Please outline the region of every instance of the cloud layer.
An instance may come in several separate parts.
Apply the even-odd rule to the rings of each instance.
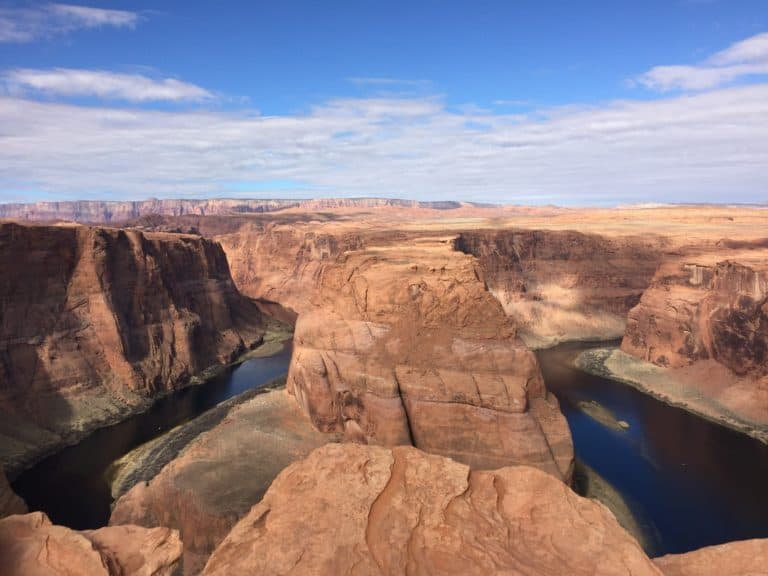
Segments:
[[[762,33],[736,43],[724,50],[717,53],[698,65],[693,66],[677,65],[657,66],[635,79],[635,82],[650,89],[663,92],[674,90],[697,91],[716,88],[730,83],[738,79],[753,76],[768,75],[768,33]]]
[[[122,74],[106,71],[57,68],[50,70],[22,69],[11,70],[3,75],[3,80],[7,90],[12,93],[31,91],[45,94],[69,97],[76,96],[89,96],[107,99],[114,99],[135,102],[168,101],[172,102],[209,100],[213,98],[212,93],[198,86],[170,78],[162,79],[153,79],[139,74]]]
[[[75,106],[10,97],[0,99],[0,201],[31,200],[30,191],[52,198],[128,198],[232,195],[285,196],[285,191],[271,192],[258,182],[304,182],[306,189],[291,185],[290,195],[375,196],[573,204],[595,204],[628,202],[767,201],[768,192],[768,85],[753,85],[652,101],[619,101],[597,107],[536,110],[529,116],[453,111],[438,98],[332,100],[301,115],[265,117],[249,112],[163,111]]]
[[[52,3],[33,7],[9,8],[0,7],[0,43],[22,43],[61,34],[69,33],[79,29],[89,29],[105,27],[133,28],[139,20],[138,14],[128,11],[96,8],[84,6]]]

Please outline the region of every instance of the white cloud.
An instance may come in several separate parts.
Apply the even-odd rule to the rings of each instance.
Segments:
[[[716,53],[700,64],[691,66],[681,65],[656,66],[633,81],[650,89],[664,92],[674,90],[698,91],[716,88],[748,76],[768,75],[768,33],[762,33],[736,43],[726,49]]]
[[[136,74],[123,74],[105,71],[77,69],[56,68],[51,70],[19,69],[8,71],[2,77],[7,90],[12,93],[21,93],[29,91],[61,96],[91,96],[107,99],[114,99],[135,102],[164,101],[198,101],[212,99],[213,94],[201,87],[170,78],[162,79],[155,79]]]
[[[18,197],[21,190],[44,192],[50,198],[104,197],[126,199],[151,197],[233,195],[226,183],[284,181],[305,183],[308,189],[258,193],[262,196],[304,195],[410,197],[424,199],[452,198],[502,202],[613,203],[648,201],[768,201],[768,85],[753,85],[652,101],[621,101],[590,108],[576,107],[534,112],[529,116],[449,110],[439,98],[333,100],[302,115],[264,117],[249,113],[190,111],[173,112],[76,106],[7,97],[0,99],[0,201]]]
[[[53,3],[30,7],[8,8],[0,7],[0,43],[22,43],[56,35],[69,33],[76,30],[106,27],[133,28],[140,18],[137,13],[123,10],[105,9],[74,5]]]

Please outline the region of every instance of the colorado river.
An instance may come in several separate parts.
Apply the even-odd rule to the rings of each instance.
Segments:
[[[110,516],[111,494],[106,472],[113,462],[138,446],[191,419],[226,400],[252,388],[263,386],[286,373],[293,348],[289,344],[274,356],[250,359],[201,385],[190,386],[160,399],[148,410],[117,424],[98,430],[77,444],[52,455],[20,475],[13,483],[13,488],[27,503],[31,510],[42,510],[56,523],[79,529],[95,528],[106,525]]]
[[[570,343],[537,352],[547,387],[558,397],[572,432],[577,459],[589,466],[614,486],[624,498],[646,536],[650,555],[685,552],[705,546],[736,540],[768,536],[768,446],[750,437],[665,404],[626,385],[580,371],[573,366],[573,359],[582,351],[593,346],[580,343]],[[585,405],[596,402],[629,428],[607,426],[583,411]]]

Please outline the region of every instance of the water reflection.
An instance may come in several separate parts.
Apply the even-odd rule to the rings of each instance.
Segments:
[[[754,439],[660,402],[625,385],[580,371],[571,364],[578,352],[595,345],[570,343],[538,353],[547,386],[557,395],[572,431],[577,457],[593,468],[620,491],[648,536],[650,554],[678,553],[728,541],[768,536],[768,447]],[[595,400],[631,425],[627,431],[612,430],[598,423],[576,408],[581,400]]]

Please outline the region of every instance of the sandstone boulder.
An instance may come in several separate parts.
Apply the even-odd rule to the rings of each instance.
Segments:
[[[248,573],[310,575],[438,574],[607,575],[656,575],[661,574],[633,538],[620,527],[611,513],[599,503],[579,497],[554,477],[530,467],[508,467],[493,472],[475,471],[447,458],[426,454],[411,447],[384,448],[349,444],[329,445],[314,451],[308,458],[290,466],[277,477],[264,498],[239,522],[211,557],[203,573],[208,576]]]
[[[36,512],[25,515],[14,515],[0,520],[0,573],[9,576],[29,576],[54,574],[58,576],[106,575],[113,576],[169,576],[175,572],[182,551],[182,544],[176,531],[165,528],[146,529],[134,526],[111,527],[97,530],[78,532],[62,526],[53,525],[43,513]]]

